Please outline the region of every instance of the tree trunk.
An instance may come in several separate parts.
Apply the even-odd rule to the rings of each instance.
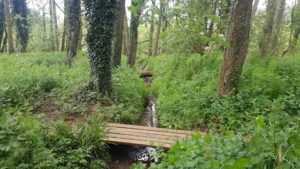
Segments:
[[[102,95],[111,96],[112,92],[112,68],[111,64],[112,50],[112,46],[113,32],[111,31],[114,27],[114,13],[116,5],[116,1],[114,0],[106,1],[108,0],[84,0],[86,12],[87,30],[87,37],[88,51],[90,63],[91,71],[91,83],[96,85],[99,91]]]
[[[66,33],[67,35],[67,49],[66,60],[67,64],[71,67],[72,63],[75,58],[77,54],[77,49],[79,40],[80,32],[80,12],[81,8],[80,4],[80,0],[68,0],[67,7],[67,11],[65,11],[68,17],[67,18],[67,25],[68,25]]]
[[[1,50],[2,41],[5,29],[5,22],[4,15],[5,17],[4,12],[4,0],[0,0],[0,48]]]
[[[260,45],[260,55],[263,57],[268,56],[270,53],[271,44],[270,46],[271,37],[273,32],[273,29],[275,14],[278,0],[268,0],[267,9],[267,14],[265,24],[263,28],[263,33],[261,37],[261,41],[259,47]]]
[[[65,23],[67,21],[64,21],[63,32],[62,33],[61,46],[61,52],[65,51],[66,35],[66,29],[68,29],[64,26],[66,26]]]
[[[155,8],[155,4],[152,4],[151,9],[151,13],[150,24],[149,39],[149,43],[148,56],[152,56],[153,54],[153,40],[154,28],[155,20],[154,16]],[[151,2],[154,3],[155,3],[155,1]]]
[[[271,41],[271,48],[273,56],[278,54],[278,49],[279,35],[281,30],[283,18],[284,16],[284,12],[286,4],[286,0],[279,0],[276,11],[274,20],[273,31]]]
[[[294,51],[295,48],[298,40],[299,39],[300,29],[300,13],[297,11],[300,11],[300,0],[298,0],[296,5],[295,3],[295,5],[292,10],[291,21],[291,34],[290,43],[288,51]]]
[[[112,62],[114,67],[117,67],[121,65],[122,49],[123,32],[124,22],[125,4],[125,0],[118,0],[117,5],[117,7],[115,13],[115,22],[114,29],[113,48],[113,55]]]
[[[64,16],[63,29],[61,43],[61,50],[62,52],[65,51],[66,38],[67,22],[67,11],[68,1],[70,0],[64,0]]]
[[[54,29],[55,45],[55,50],[58,51],[59,51],[59,46],[60,48],[59,43],[59,39],[58,24],[57,20],[56,5],[56,0],[52,0],[53,10],[53,15]]]
[[[42,17],[43,21],[42,19],[43,25],[42,23],[43,35],[43,42],[46,42],[47,38],[47,34],[46,21],[46,16],[45,7],[44,5],[42,11],[42,15],[43,19]]]
[[[226,95],[231,94],[237,89],[242,71],[248,48],[249,42],[249,37],[251,17],[252,8],[252,4],[253,0],[239,0],[231,18],[229,23],[229,27],[227,40],[231,47],[225,49],[224,54],[224,61],[223,65],[218,86],[218,93],[221,98]]]
[[[18,43],[16,44],[20,45],[20,50],[21,52],[25,52],[28,44],[29,36],[29,25],[27,19],[28,12],[26,0],[12,0],[13,13],[15,17],[15,21],[17,37]]]
[[[123,29],[123,45],[122,49],[123,51],[123,55],[129,56],[127,55],[129,55],[128,52],[130,41],[130,36],[129,38],[130,34],[129,36],[130,32],[129,34],[128,21],[126,11],[125,12],[124,16]]]
[[[79,35],[79,39],[77,49],[79,51],[83,50],[82,49],[82,39],[83,35],[82,24],[82,16],[81,15],[82,13],[80,9],[80,15],[79,13],[80,19],[80,24],[79,28],[80,30]]]
[[[154,50],[153,54],[154,56],[158,56],[159,54],[159,44],[160,34],[162,22],[163,16],[162,11],[164,11],[164,4],[163,0],[160,0],[160,11],[158,23],[157,28],[156,37],[154,46]]]
[[[2,44],[1,51],[0,52],[4,53],[7,47],[7,32],[5,28],[3,43]]]
[[[143,2],[138,1],[136,0],[132,0],[132,7],[137,8],[138,8],[134,14],[133,12],[131,16],[130,33],[130,47],[128,52],[129,52],[127,59],[127,64],[131,66],[132,67],[134,66],[136,61],[137,49],[138,33],[139,21],[142,10],[141,7],[143,3]],[[139,4],[140,3],[142,4]]]
[[[252,25],[253,21],[253,20],[256,14],[258,8],[259,2],[261,0],[255,0],[252,12],[251,23]]]
[[[9,54],[14,53],[14,47],[13,38],[12,21],[12,17],[10,9],[10,2],[9,0],[5,0],[4,2],[5,10],[5,18],[6,22],[7,38],[7,42],[8,52],[11,53]]]
[[[169,8],[169,0],[165,0],[166,3],[164,5],[164,9],[163,13],[167,15],[164,17],[162,27],[162,31],[163,33],[167,31],[168,27],[168,23],[169,25],[168,21],[167,14],[169,10],[170,6]],[[164,41],[161,46],[161,50],[162,54],[164,52],[166,52],[167,48],[167,41]]]
[[[55,39],[54,28],[54,24],[53,17],[54,19],[53,14],[53,0],[49,0],[49,6],[50,22],[50,44],[51,42],[50,46],[50,50],[53,51],[55,51]]]

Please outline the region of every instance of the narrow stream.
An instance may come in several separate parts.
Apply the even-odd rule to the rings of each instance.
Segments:
[[[155,163],[159,163],[159,159],[156,157],[158,149],[151,147],[142,148],[138,147],[126,146],[113,145],[111,146],[110,146],[112,157],[112,163],[110,167],[112,169],[129,169],[131,165],[131,164],[140,162],[146,167],[150,165],[148,164]],[[158,123],[158,120],[156,110],[156,100],[155,95],[151,94],[149,95],[147,103],[145,107],[145,110],[141,118],[141,122],[140,125],[145,126],[153,127],[157,127]],[[145,82],[150,89],[152,82],[152,75],[151,73],[147,73],[147,74],[143,76],[141,74],[141,77]]]

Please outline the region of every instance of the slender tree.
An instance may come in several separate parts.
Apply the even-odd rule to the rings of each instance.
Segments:
[[[46,15],[45,6],[47,5],[44,5],[42,9],[42,18],[43,26],[42,24],[43,32],[43,41],[45,42],[47,38],[47,34],[46,21]]]
[[[123,25],[124,23],[123,28],[123,41],[122,39],[123,45],[122,49],[123,55],[129,56],[128,55],[128,50],[130,42],[130,37],[129,37],[130,35],[128,25],[128,21],[126,11],[124,15],[124,19],[123,23],[124,21]]]
[[[14,52],[13,33],[12,26],[13,26],[12,21],[12,17],[10,9],[10,1],[8,0],[4,0],[5,14],[6,27],[7,39],[7,47],[8,51],[10,54]]]
[[[79,31],[80,29],[79,34],[79,39],[77,49],[79,51],[83,50],[82,49],[82,43],[83,31],[82,27],[83,23],[82,21],[83,17],[82,19],[82,13],[80,8],[80,12],[79,15],[80,17],[79,22],[80,20],[79,25]]]
[[[114,13],[116,6],[116,0],[84,0],[86,10],[87,30],[87,36],[86,38],[88,46],[88,51],[90,63],[91,71],[91,84],[95,84],[101,94],[110,96],[112,92],[112,67],[111,63],[112,51],[112,46],[113,32],[111,31],[114,27]]]
[[[251,22],[252,23],[257,11],[259,3],[260,0],[255,0],[253,7],[252,13]]]
[[[5,29],[5,24],[4,21],[5,23],[4,15],[5,17],[4,12],[4,0],[0,0],[0,48],[1,50],[2,41]]]
[[[283,57],[289,52],[293,52],[297,43],[298,39],[299,39],[300,31],[300,0],[298,0],[297,3],[295,3],[292,9],[291,16],[291,21],[290,32],[289,43],[287,49],[283,51],[281,57]]]
[[[286,4],[286,0],[279,0],[276,11],[274,20],[273,31],[271,39],[271,46],[272,54],[277,55],[278,50],[278,46],[279,36],[281,30],[283,18],[284,16],[284,12]]]
[[[58,25],[57,19],[56,4],[56,0],[52,0],[52,9],[53,11],[52,15],[54,27],[54,34],[55,46],[55,50],[58,51],[59,51],[59,40]]]
[[[130,26],[130,47],[128,52],[129,52],[127,59],[127,64],[131,66],[131,67],[135,65],[136,58],[137,52],[137,47],[138,33],[139,21],[142,11],[142,9],[144,2],[143,0],[132,0],[132,8],[131,13],[132,11]]]
[[[114,29],[113,48],[113,66],[116,67],[121,65],[122,48],[123,34],[124,21],[125,7],[125,0],[117,0],[117,7],[115,13],[115,22]]]
[[[65,10],[64,15],[63,30],[62,34],[61,45],[61,51],[65,51],[66,37],[67,21],[68,17],[67,19],[67,13],[66,13],[68,5],[68,1],[70,0],[64,0],[64,12]]]
[[[66,10],[65,12],[68,17],[67,18],[67,25],[68,25],[66,33],[67,35],[67,46],[66,61],[70,67],[77,54],[77,49],[80,36],[80,26],[81,28],[80,19],[80,12],[81,8],[80,3],[81,5],[80,0],[68,0]]]
[[[292,25],[292,31],[293,31],[291,40],[290,47],[289,51],[293,51],[294,50],[299,39],[300,33],[300,1],[298,0],[297,3],[293,9],[292,14],[292,19],[291,23],[292,21],[291,27]]]
[[[49,0],[49,6],[50,22],[50,42],[51,44],[50,49],[51,51],[55,51],[55,40],[54,27],[53,12],[53,0]]]
[[[218,88],[218,94],[222,97],[226,95],[231,94],[237,89],[242,71],[248,48],[249,42],[249,37],[251,17],[252,7],[253,0],[238,0],[236,7],[233,13],[229,23],[229,28],[228,32],[227,41],[230,45],[230,47],[226,48],[224,52],[224,60],[220,77]]]
[[[14,13],[15,18],[15,22],[17,33],[17,38],[19,42],[21,48],[21,52],[25,52],[28,44],[29,34],[29,27],[27,18],[28,14],[28,10],[26,0],[12,0],[13,13]]]
[[[7,46],[7,32],[5,28],[4,35],[4,36],[1,49],[0,48],[0,52],[2,52],[2,53],[6,50]]]
[[[158,56],[159,54],[159,42],[161,30],[162,23],[163,17],[163,12],[165,8],[164,3],[164,1],[162,0],[160,0],[160,9],[159,18],[157,26],[156,36],[154,46],[154,50],[153,54],[154,56]]]
[[[266,56],[270,54],[271,44],[272,43],[270,43],[273,31],[274,20],[275,16],[276,9],[278,0],[268,0],[267,5],[267,11],[266,20],[263,29],[263,33],[261,37],[261,40],[259,45],[260,49],[260,54],[262,57]]]
[[[149,44],[148,55],[151,56],[153,55],[153,37],[154,31],[155,27],[154,29],[155,19],[154,15],[155,13],[155,1],[153,1],[151,7],[151,11],[150,24],[149,39]]]

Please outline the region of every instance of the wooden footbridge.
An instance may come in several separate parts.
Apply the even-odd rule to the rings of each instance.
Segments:
[[[118,124],[108,124],[107,131],[107,135],[104,141],[109,142],[114,144],[127,145],[133,145],[137,146],[146,147],[150,146],[166,148],[166,149],[171,148],[173,144],[177,141],[186,139],[192,135],[197,133],[195,132],[180,130],[165,129],[150,127],[130,125]],[[199,133],[202,134],[204,133]]]

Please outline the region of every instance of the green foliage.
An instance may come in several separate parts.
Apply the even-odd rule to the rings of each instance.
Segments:
[[[176,1],[175,5],[171,10],[169,14],[171,18],[176,18],[172,24],[168,31],[162,33],[162,36],[168,46],[167,47],[171,53],[175,52],[192,53],[204,53],[206,47],[210,47],[211,44],[221,46],[228,46],[224,39],[224,28],[220,25],[225,24],[222,22],[226,22],[226,18],[222,18],[222,21],[215,13],[215,2],[210,1],[206,0],[192,0],[190,1]],[[213,28],[218,24],[218,30]]]
[[[99,117],[94,117],[87,123],[71,130],[69,127],[59,125],[54,128],[48,128],[32,117],[24,117],[24,115],[16,115],[12,116],[8,114],[0,116],[1,123],[0,124],[0,165],[4,168],[58,168],[107,168],[106,162],[108,157],[105,155],[103,142],[101,140],[104,135],[104,126]]]
[[[299,131],[300,133],[299,119],[293,120],[295,124],[286,120],[285,121],[284,127],[280,126],[268,126],[257,118],[257,127],[247,135],[235,135],[231,133],[217,137],[213,135],[201,136],[193,136],[192,139],[185,142],[178,142],[167,154],[163,154],[164,161],[158,165],[152,165],[152,169],[160,169],[170,168],[175,169],[204,168],[219,169],[217,168],[232,169],[247,169],[245,168],[262,169],[299,168],[300,166],[299,159],[300,147],[299,140],[300,142]],[[283,119],[275,119],[280,121]],[[277,130],[275,132],[273,127]]]

